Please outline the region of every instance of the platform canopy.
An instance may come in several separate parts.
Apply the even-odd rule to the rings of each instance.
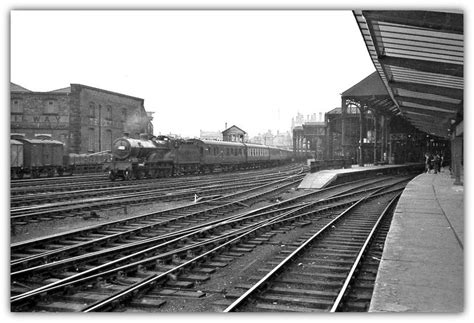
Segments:
[[[463,92],[464,88],[463,73],[464,49],[463,22],[463,14],[459,12],[433,11],[390,11],[354,10],[353,12],[374,65],[398,111],[393,111],[401,114],[420,130],[441,137],[448,137],[450,126],[462,120],[463,112]]]
[[[343,102],[343,106],[345,105],[348,112],[352,110],[348,105],[348,101],[356,103],[361,106],[365,106],[377,112],[395,114],[399,113],[398,107],[394,103],[377,71],[376,71],[371,74],[353,86],[342,93],[341,96]]]

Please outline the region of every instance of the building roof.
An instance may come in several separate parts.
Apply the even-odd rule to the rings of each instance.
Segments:
[[[341,94],[342,97],[364,97],[379,96],[388,97],[389,94],[377,71],[376,71],[371,74]]]
[[[223,131],[222,130],[222,134],[224,134],[234,128],[237,129],[243,133],[245,134],[247,133],[238,127],[234,125],[228,128]]]
[[[71,93],[71,87],[66,87],[64,88],[63,88],[51,91],[49,92],[56,93]]]
[[[353,12],[373,63],[397,109],[407,120],[421,131],[441,137],[448,137],[448,130],[453,122],[463,114],[463,105],[464,83],[463,79],[464,57],[463,14],[458,12],[436,11],[375,11],[355,10]]]
[[[12,82],[10,82],[10,92],[32,92],[32,91],[25,88]]]
[[[340,114],[342,113],[342,109],[341,107],[337,107],[325,113],[328,114]]]

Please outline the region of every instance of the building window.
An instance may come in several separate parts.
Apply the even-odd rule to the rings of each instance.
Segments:
[[[105,150],[112,150],[112,144],[113,140],[112,135],[112,130],[108,129],[107,131],[106,129],[106,135],[105,139],[106,141],[105,146]]]
[[[112,120],[112,107],[109,105],[107,105],[106,110],[106,119],[108,120]]]
[[[12,99],[11,104],[11,112],[14,113],[23,113],[23,108],[22,101],[18,99]]]
[[[89,117],[94,118],[95,118],[96,111],[95,104],[94,102],[90,102],[89,105]]]
[[[125,122],[127,118],[127,111],[124,107],[124,109],[122,109],[121,117],[121,121]]]
[[[59,140],[65,145],[69,144],[68,143],[68,134],[60,134],[60,138]]]
[[[95,152],[95,129],[93,128],[89,128],[88,133],[88,152]]]
[[[57,101],[55,100],[47,100],[45,103],[45,108],[44,113],[47,114],[58,114],[58,110]]]

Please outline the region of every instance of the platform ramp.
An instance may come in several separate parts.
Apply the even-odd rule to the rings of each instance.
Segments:
[[[321,189],[327,187],[338,179],[338,182],[345,181],[350,181],[382,175],[398,174],[406,172],[421,171],[425,168],[422,163],[411,163],[413,164],[395,165],[373,166],[368,166],[360,167],[354,164],[352,168],[342,169],[333,169],[320,171],[306,175],[297,189]]]
[[[305,176],[305,177],[302,181],[298,187],[298,189],[319,189],[323,188],[328,185],[337,178],[337,174],[332,170],[324,170],[315,173],[311,173]]]

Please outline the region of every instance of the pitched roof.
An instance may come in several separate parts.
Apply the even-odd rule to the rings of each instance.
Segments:
[[[32,92],[32,91],[18,85],[12,82],[10,82],[10,92]]]
[[[49,92],[58,93],[71,93],[71,87],[66,87],[64,88],[63,88],[51,91]]]
[[[358,83],[342,93],[341,96],[344,97],[358,97],[379,96],[390,96],[384,84],[377,71],[376,71],[371,74]]]
[[[234,125],[228,128],[221,132],[223,133],[223,134],[227,132],[233,128],[235,128],[239,130],[245,134],[247,133],[238,127]]]

